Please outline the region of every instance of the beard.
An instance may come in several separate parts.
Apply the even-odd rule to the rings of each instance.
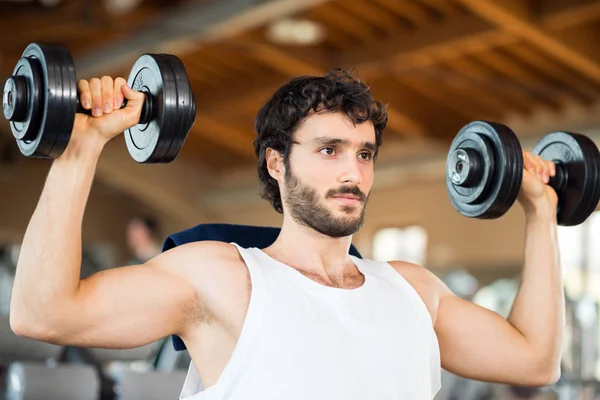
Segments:
[[[339,195],[346,194],[351,194],[358,197],[363,203],[363,207],[358,216],[353,216],[356,212],[356,207],[350,206],[345,206],[341,209],[348,216],[344,217],[336,217],[320,200],[317,192],[314,188],[302,183],[297,177],[293,175],[288,167],[285,174],[285,179],[287,196],[284,201],[290,214],[295,221],[300,224],[311,228],[324,235],[335,238],[350,236],[358,231],[363,225],[369,195],[365,195],[357,186],[343,186],[336,189],[330,189],[325,196],[326,199]]]

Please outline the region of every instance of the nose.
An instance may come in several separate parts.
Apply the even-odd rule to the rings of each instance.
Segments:
[[[341,171],[338,177],[338,181],[343,184],[348,185],[357,185],[361,183],[362,179],[362,172],[359,160],[355,157],[352,156],[345,159],[341,166]]]

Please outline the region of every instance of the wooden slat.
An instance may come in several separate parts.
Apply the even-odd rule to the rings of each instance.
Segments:
[[[347,51],[334,61],[334,64],[346,67],[358,67],[361,71],[368,69],[376,73],[379,68],[385,72],[386,66],[397,64],[410,64],[414,58],[424,54],[429,54],[447,48],[461,48],[467,42],[485,42],[490,35],[504,35],[492,26],[476,17],[467,16],[450,20],[430,28],[418,31],[411,35],[407,35],[401,40],[397,38],[391,38],[355,48],[351,51]]]
[[[462,76],[462,86],[470,85],[473,92],[479,92],[478,101],[496,112],[500,112],[504,111],[508,108],[518,113],[525,114],[530,114],[535,106],[528,99],[524,99],[522,95],[514,86],[507,83],[496,73],[482,65],[475,62],[469,57],[462,57],[446,62],[454,72],[454,74]]]
[[[377,39],[377,34],[374,28],[361,20],[347,15],[347,13],[342,12],[338,7],[334,7],[333,3],[329,3],[315,9],[312,14],[317,16],[321,21],[328,25],[328,29],[336,29],[348,35],[350,35],[355,43],[365,43]]]
[[[485,19],[535,45],[545,52],[551,55],[557,60],[567,65],[595,82],[600,82],[600,64],[595,60],[575,49],[573,44],[562,42],[555,34],[533,22],[530,17],[529,10],[519,10],[518,6],[523,4],[512,2],[510,9],[506,1],[501,2],[496,0],[458,0],[476,14]]]
[[[497,24],[492,25],[476,16],[459,14],[455,12],[453,17],[438,24],[425,29],[421,29],[411,35],[388,39],[356,47],[340,56],[333,64],[350,67],[355,66],[364,74],[368,76],[375,76],[386,73],[397,68],[409,69],[426,67],[428,62],[431,66],[440,60],[447,59],[450,52],[454,53],[457,59],[463,55],[477,53],[499,47],[509,46],[525,39],[513,32],[502,27],[498,29]],[[545,30],[551,31],[572,26],[567,24],[577,22],[573,19],[561,22],[561,17],[573,9],[558,8],[551,13],[544,14],[540,22]],[[583,9],[589,5],[590,0],[576,0],[574,7],[579,7]],[[590,66],[592,70],[598,68]]]
[[[451,110],[441,106],[421,94],[402,84],[398,79],[393,76],[383,76],[371,82],[370,86],[375,97],[382,102],[402,111],[404,115],[420,123],[425,128],[425,132],[428,136],[436,138],[447,138],[449,134],[454,135],[459,128],[467,122],[467,119]]]
[[[413,24],[418,27],[424,27],[430,25],[433,20],[433,16],[424,8],[415,2],[407,0],[375,0],[380,4],[391,10],[398,15],[408,19]]]
[[[391,35],[405,30],[396,18],[392,15],[381,10],[375,2],[367,3],[363,0],[345,0],[334,3],[338,5],[347,12],[357,18],[363,19],[367,21],[371,24],[383,30],[388,34]],[[348,21],[349,23],[353,23],[353,21]]]
[[[506,50],[523,61],[529,63],[532,68],[538,69],[558,82],[562,83],[563,90],[568,91],[575,97],[585,103],[591,103],[600,98],[600,88],[596,85],[563,66],[550,60],[529,46],[523,45],[513,45],[506,48]]]
[[[238,43],[242,46],[255,58],[271,68],[285,75],[291,76],[306,75],[318,75],[323,73],[323,67],[314,63],[314,61],[308,62],[302,59],[296,58],[274,46],[262,42],[248,41]]]
[[[548,0],[546,1],[539,1],[538,8],[540,14],[539,18],[542,26],[551,26],[556,30],[564,29],[578,25],[584,25],[590,22],[600,20],[600,1],[596,0]]]
[[[452,16],[460,13],[460,9],[453,2],[453,0],[416,0],[427,5],[436,10],[437,10],[446,16]]]
[[[229,127],[226,123],[215,120],[200,112],[197,115],[193,131],[189,134],[199,135],[203,137],[227,148],[241,156],[251,160],[255,158],[252,144],[253,138],[246,132]]]
[[[486,119],[491,118],[496,119],[502,115],[483,106],[479,100],[471,97],[464,96],[448,87],[444,87],[439,83],[425,77],[414,76],[410,76],[405,78],[399,77],[399,81],[404,85],[428,98],[446,108],[453,111],[464,118],[471,119]]]
[[[275,70],[291,77],[305,75],[324,75],[328,70],[323,66],[296,58],[289,54],[274,46],[270,46],[262,43],[251,42],[246,42],[246,45],[255,56],[264,62],[269,64]],[[415,135],[423,134],[423,130],[419,123],[391,106],[388,110],[389,118],[388,125],[396,131],[404,134]]]
[[[499,73],[514,80],[525,97],[529,98],[537,103],[543,104],[557,111],[562,104],[572,99],[569,95],[559,90],[549,82],[541,77],[529,71],[517,62],[510,59],[504,55],[498,50],[491,52],[484,52],[478,55],[477,59],[486,65],[490,68],[495,70]]]
[[[439,67],[447,67],[450,75],[445,77],[439,84],[444,90],[448,90],[452,93],[456,93],[460,97],[466,97],[478,102],[480,107],[484,107],[490,111],[492,115],[504,115],[507,111],[507,103],[512,108],[520,112],[524,112],[529,110],[522,110],[519,102],[507,102],[502,95],[497,94],[497,87],[492,88],[488,91],[480,83],[475,85],[472,80],[473,79],[461,64],[454,62],[451,64],[446,65],[442,63]],[[442,73],[439,73],[442,77],[446,76]],[[486,79],[485,76],[481,79]],[[467,60],[460,60],[461,62]],[[466,64],[471,66],[473,64]],[[465,75],[469,76],[468,79]],[[489,94],[493,92],[493,95]]]

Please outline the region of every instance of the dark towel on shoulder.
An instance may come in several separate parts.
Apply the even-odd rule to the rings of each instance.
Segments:
[[[189,229],[168,236],[163,245],[163,252],[182,244],[204,240],[219,241],[228,243],[233,242],[245,248],[255,247],[260,249],[268,247],[275,241],[279,234],[281,228],[269,227],[226,224],[201,224]],[[185,350],[186,346],[180,337],[176,336],[172,336],[173,345],[176,350]],[[349,253],[357,257],[361,257],[354,245],[351,245]]]

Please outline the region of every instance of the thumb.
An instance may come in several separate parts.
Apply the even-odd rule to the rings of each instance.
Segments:
[[[133,90],[126,84],[122,86],[122,92],[125,98],[128,102],[128,104],[135,105],[144,101],[145,95],[143,92]]]
[[[145,94],[142,92],[136,91],[132,89],[127,85],[123,85],[121,88],[124,97],[127,101],[127,105],[122,111],[127,115],[126,119],[128,124],[132,126],[137,124],[139,121],[141,116],[143,105],[145,101]]]

